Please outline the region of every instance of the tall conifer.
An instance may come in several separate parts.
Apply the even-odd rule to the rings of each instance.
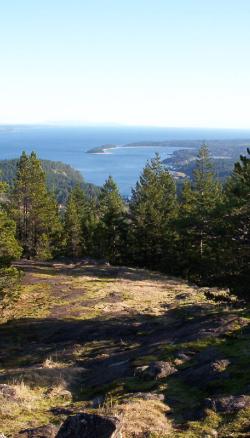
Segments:
[[[61,227],[58,213],[58,209],[54,197],[48,193],[46,186],[45,175],[40,162],[35,153],[33,151],[29,157],[24,151],[17,165],[17,172],[12,197],[14,215],[17,225],[17,236],[23,248],[24,255],[28,257],[34,257],[38,255],[42,246],[44,246],[44,242],[47,241],[47,247],[46,254],[52,256],[54,248],[49,246],[51,241],[55,246],[56,235],[60,234]]]
[[[173,178],[161,162],[160,157],[157,153],[154,159],[148,162],[144,169],[136,186],[132,193],[130,205],[131,221],[131,230],[133,242],[133,255],[135,263],[141,266],[145,266],[158,269],[162,268],[168,271],[172,271],[172,265],[171,258],[175,234],[171,224],[176,215],[177,211],[176,186]]]

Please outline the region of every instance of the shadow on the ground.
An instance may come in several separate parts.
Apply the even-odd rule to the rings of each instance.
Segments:
[[[50,356],[61,362],[69,362],[73,367],[77,366],[83,369],[85,385],[98,386],[110,383],[116,379],[134,376],[133,361],[137,358],[149,355],[157,355],[157,351],[164,345],[175,345],[178,349],[178,344],[207,338],[223,336],[237,320],[238,316],[211,312],[208,306],[184,306],[180,309],[169,309],[164,316],[156,316],[137,314],[129,317],[121,316],[108,318],[102,317],[85,320],[49,319],[51,318],[37,319],[29,318],[11,321],[0,326],[0,356],[2,367],[8,370],[0,376],[0,380],[7,380],[10,376],[10,368],[12,378],[20,375],[28,374],[32,367],[41,367],[42,363]],[[83,352],[77,356],[73,354],[77,348]]]
[[[164,279],[164,275],[157,272],[149,271],[142,269],[137,269],[120,266],[111,266],[108,264],[101,262],[90,263],[88,260],[84,261],[68,261],[67,263],[59,261],[47,262],[24,260],[19,261],[21,262],[16,262],[15,266],[19,267],[24,273],[42,274],[54,276],[62,275],[78,277],[79,276],[96,277],[114,279],[123,279],[133,281],[145,281],[150,280],[157,281],[157,280],[161,281]],[[168,276],[168,281],[176,283],[186,283],[183,279]]]

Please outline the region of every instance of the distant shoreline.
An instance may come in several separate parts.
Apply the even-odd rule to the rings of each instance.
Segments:
[[[161,147],[183,147],[184,149],[192,147],[194,142],[192,141],[189,142],[181,140],[177,140],[175,141],[146,141],[130,143],[122,145],[108,144],[101,146],[92,148],[86,151],[86,153],[91,154],[101,154],[110,153],[106,151],[108,151],[113,149],[122,148],[127,148],[148,147],[156,147],[154,146]],[[198,143],[200,144],[203,142],[199,140],[198,139]],[[197,140],[194,141],[197,142]]]

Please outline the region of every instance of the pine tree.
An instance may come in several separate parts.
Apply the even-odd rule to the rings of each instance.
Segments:
[[[59,238],[61,227],[57,206],[54,197],[48,193],[46,186],[45,175],[40,162],[35,153],[33,151],[29,157],[23,152],[17,165],[17,172],[12,197],[12,201],[14,208],[13,214],[17,224],[17,236],[23,248],[24,255],[28,257],[35,257],[40,252],[39,248],[41,244],[41,240],[48,239],[49,251],[52,256],[56,242]]]
[[[174,260],[172,260],[175,237],[175,233],[172,224],[177,212],[176,187],[173,178],[162,164],[159,155],[157,154],[145,167],[135,188],[132,192],[132,196],[130,204],[131,222],[131,226],[133,253],[134,262],[139,265],[151,268],[163,269],[169,272],[173,269]]]
[[[101,190],[98,201],[98,207],[99,221],[96,230],[96,237],[99,243],[98,247],[99,255],[105,258],[112,263],[119,262],[121,259],[122,246],[121,239],[121,229],[123,225],[125,210],[125,206],[116,184],[111,176],[105,181],[105,182]]]

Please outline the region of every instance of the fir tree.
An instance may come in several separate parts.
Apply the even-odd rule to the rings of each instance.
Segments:
[[[99,255],[107,259],[112,262],[116,262],[121,259],[122,244],[121,243],[121,236],[120,232],[123,224],[125,210],[125,206],[118,189],[111,175],[106,181],[101,189],[98,201],[98,206],[99,220],[96,232],[96,237],[98,240]]]
[[[227,198],[227,214],[225,220],[225,227],[227,231],[227,242],[229,242],[227,246],[227,274],[236,292],[241,292],[249,295],[250,273],[250,149],[246,149],[248,155],[240,157],[240,161],[235,164],[234,170],[232,176],[229,180],[226,188]]]
[[[64,224],[64,232],[66,243],[66,255],[70,257],[80,257],[83,251],[82,238],[82,226],[81,221],[80,208],[76,201],[74,192],[72,192],[69,197],[66,208]]]
[[[210,158],[207,146],[203,145],[199,151],[193,177],[193,182],[186,181],[181,195],[181,204],[179,212],[179,232],[180,236],[179,255],[179,263],[184,274],[196,279],[203,277],[208,277],[212,269],[211,265],[216,266],[216,259],[218,255],[217,242],[217,235],[215,231],[217,227],[216,218],[222,205],[222,188],[216,179]]]
[[[11,266],[11,262],[17,259],[21,256],[21,248],[17,241],[15,237],[16,230],[16,226],[14,221],[10,219],[7,213],[4,208],[0,204],[0,309],[9,303],[9,301],[12,301],[16,291],[19,280],[20,275],[19,271],[15,268]],[[0,182],[0,199],[4,191],[6,186]]]
[[[13,213],[17,224],[17,236],[23,248],[24,255],[28,257],[33,257],[37,256],[41,242],[41,238],[46,238],[50,247],[49,251],[52,256],[56,242],[59,238],[61,230],[61,226],[59,218],[58,209],[54,197],[48,193],[46,186],[45,175],[40,162],[35,153],[33,151],[29,157],[23,151],[23,153],[17,165],[17,172],[12,197],[14,209]]]
[[[172,224],[173,220],[176,216],[177,210],[176,190],[175,183],[172,177],[162,164],[158,153],[145,167],[135,188],[132,192],[132,198],[130,204],[131,221],[132,223],[130,228],[132,235],[133,257],[136,264],[152,268],[163,269],[167,271],[172,271],[174,261],[171,260],[175,237],[175,233]]]

